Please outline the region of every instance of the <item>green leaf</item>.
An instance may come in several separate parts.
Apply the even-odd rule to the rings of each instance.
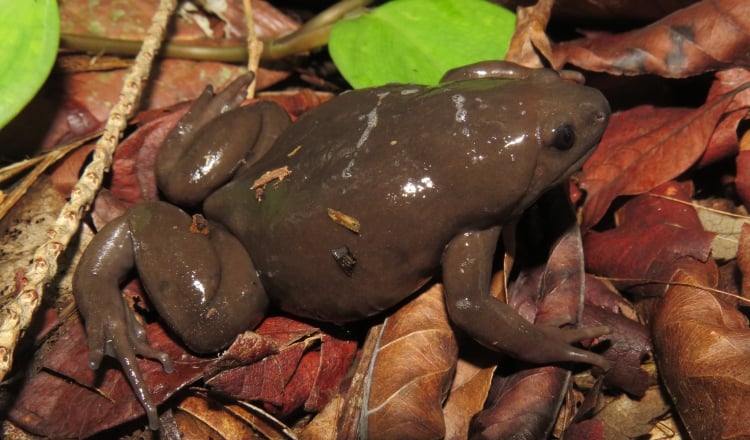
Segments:
[[[507,51],[515,25],[515,15],[508,10],[483,0],[394,0],[375,9],[370,13],[336,23],[331,30],[329,45],[331,55],[342,74],[353,87],[358,88],[380,85],[391,82],[435,85],[447,70],[475,62],[492,59],[502,59]]]
[[[0,0],[0,128],[6,125],[33,97],[45,81],[51,69],[56,56],[59,39],[59,14],[56,0]]]

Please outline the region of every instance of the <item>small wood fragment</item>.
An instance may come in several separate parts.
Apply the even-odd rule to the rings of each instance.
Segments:
[[[360,221],[353,217],[337,210],[331,208],[327,208],[327,212],[330,219],[334,222],[357,234],[360,232]]]
[[[265,172],[262,176],[255,180],[251,188],[256,191],[256,198],[259,202],[262,201],[263,196],[266,185],[274,180],[278,179],[277,185],[281,183],[287,176],[291,174],[291,169],[290,171],[287,165],[273,170]]]
[[[297,154],[301,149],[302,147],[302,145],[297,145],[291,152],[287,154],[287,157],[291,157],[290,158]]]
[[[204,216],[200,214],[194,214],[192,218],[191,224],[189,229],[190,233],[202,234],[203,235],[208,235],[210,231],[208,220]]]

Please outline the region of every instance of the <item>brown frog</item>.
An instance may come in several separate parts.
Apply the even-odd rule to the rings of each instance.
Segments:
[[[603,357],[570,344],[608,332],[606,328],[561,328],[535,325],[521,318],[512,308],[488,295],[493,256],[503,223],[518,216],[547,189],[564,181],[594,151],[610,116],[608,103],[598,90],[563,80],[554,71],[529,69],[507,62],[484,62],[449,71],[439,86],[393,85],[348,92],[312,110],[292,124],[283,109],[269,102],[239,108],[242,90],[253,78],[245,75],[216,97],[208,88],[169,135],[158,158],[157,173],[160,188],[168,199],[185,206],[201,205],[209,222],[207,234],[191,232],[191,216],[170,204],[158,202],[139,204],[101,230],[87,249],[75,276],[75,293],[89,336],[91,368],[97,368],[105,353],[118,359],[146,410],[151,428],[158,428],[158,416],[137,366],[136,355],[159,359],[168,371],[172,367],[166,355],[148,346],[144,332],[120,295],[120,283],[134,267],[161,317],[192,351],[215,352],[229,345],[238,333],[254,327],[264,316],[269,300],[293,315],[340,324],[376,315],[405,299],[440,272],[448,311],[453,323],[486,347],[535,363],[574,361],[608,367]],[[337,222],[329,216],[329,208],[337,211]]]

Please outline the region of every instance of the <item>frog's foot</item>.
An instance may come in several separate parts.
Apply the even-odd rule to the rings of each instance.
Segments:
[[[611,331],[609,327],[605,326],[578,328],[567,327],[561,328],[537,324],[532,326],[544,335],[543,344],[545,346],[543,350],[546,356],[558,359],[549,359],[545,362],[556,361],[561,361],[580,362],[594,365],[605,371],[610,370],[610,365],[608,361],[600,355],[590,351],[570,345],[586,339],[592,339],[609,334]]]
[[[196,206],[241,170],[255,162],[269,150],[278,136],[290,123],[289,115],[281,106],[269,101],[262,101],[250,106],[240,107],[245,95],[244,91],[254,78],[250,72],[240,76],[217,95],[210,86],[206,89],[167,136],[156,160],[155,171],[159,188],[168,200],[180,206]]]
[[[595,365],[605,370],[609,370],[609,363],[600,355],[570,344],[609,333],[608,327],[572,328],[561,328],[549,325],[533,324],[522,317],[509,305],[491,296],[489,292],[489,283],[494,253],[500,230],[498,226],[486,230],[467,232],[456,237],[447,245],[443,255],[443,278],[447,311],[453,322],[481,344],[494,350],[505,353],[523,361],[541,364],[564,362],[582,362]]]
[[[115,358],[122,366],[125,374],[131,386],[146,412],[151,430],[159,429],[159,419],[156,407],[153,402],[137,362],[137,355],[159,361],[166,372],[170,373],[174,370],[172,362],[167,354],[150,346],[147,341],[145,329],[135,318],[132,311],[125,305],[123,300],[122,308],[104,313],[92,315],[86,321],[86,328],[89,344],[89,368],[98,369],[105,354]]]

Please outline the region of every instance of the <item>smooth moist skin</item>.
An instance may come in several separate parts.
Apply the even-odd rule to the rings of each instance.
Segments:
[[[292,315],[340,324],[375,315],[399,303],[441,270],[449,316],[455,324],[483,345],[526,361],[541,363],[567,361],[585,362],[607,368],[604,358],[571,345],[581,339],[602,335],[604,328],[575,329],[533,325],[488,293],[492,261],[502,224],[516,217],[549,188],[564,181],[593,152],[609,119],[609,104],[598,90],[562,80],[554,71],[529,69],[507,62],[484,62],[448,72],[440,86],[394,85],[349,92],[317,107],[292,124],[283,109],[270,102],[239,108],[243,89],[253,78],[246,74],[217,96],[207,89],[168,137],[158,158],[157,173],[160,189],[172,202],[191,207],[201,206],[208,221],[208,234],[191,232],[191,217],[172,205],[160,201],[138,205],[100,231],[86,251],[75,277],[75,293],[89,336],[92,367],[96,368],[106,352],[119,360],[148,413],[152,429],[158,427],[158,417],[135,360],[136,354],[158,359],[169,369],[168,357],[147,345],[144,333],[121,298],[119,283],[135,266],[151,300],[166,323],[195,352],[214,352],[227,346],[237,334],[258,324],[271,300]]]

